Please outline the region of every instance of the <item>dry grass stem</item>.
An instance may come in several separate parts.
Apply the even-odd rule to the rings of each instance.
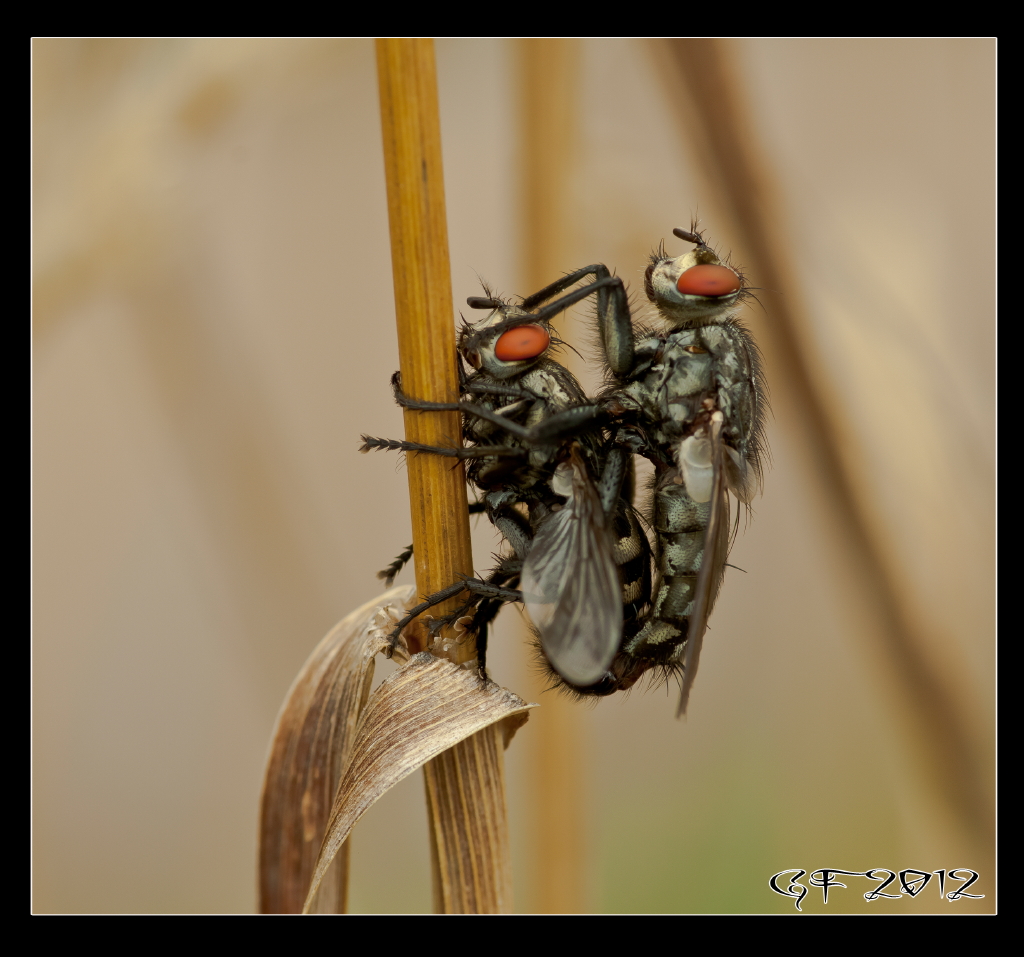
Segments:
[[[529,704],[491,682],[483,682],[473,673],[425,652],[413,656],[401,670],[387,678],[371,696],[360,719],[348,766],[343,774],[309,893],[311,907],[320,881],[359,818],[385,792],[420,767],[440,755],[450,773],[431,776],[431,781],[459,778],[460,787],[431,802],[431,818],[438,818],[435,833],[440,834],[452,860],[449,870],[458,870],[460,880],[453,882],[457,899],[446,903],[445,912],[474,912],[496,897],[500,904],[506,881],[487,887],[493,868],[490,861],[477,857],[496,833],[507,832],[503,801],[495,802],[493,795],[504,782],[487,778],[502,766],[501,751],[525,719]],[[477,756],[469,780],[463,781],[464,766],[452,748],[466,741],[468,754]],[[465,817],[477,841],[463,841],[460,834],[450,835],[450,829]],[[463,794],[471,798],[468,808],[445,807]]]
[[[432,40],[377,40],[378,68],[400,365],[404,391],[414,398],[442,402],[459,401],[459,391],[436,84]],[[407,459],[417,588],[425,596],[450,585],[461,575],[473,574],[464,468],[460,463],[453,468],[452,460],[434,455],[409,455]],[[459,413],[405,411],[405,430],[408,441],[447,447],[461,444],[462,425]],[[467,646],[459,661],[475,658],[473,636],[467,636]],[[437,607],[438,616],[457,607],[458,598]]]
[[[434,50],[430,39],[377,39],[377,57],[399,349],[403,386],[408,395],[420,399],[451,402],[459,397]],[[493,746],[493,731],[482,731],[483,739],[459,743],[443,759],[426,764],[424,771],[430,816],[435,909],[445,912],[499,913],[511,910],[511,887],[501,750]],[[409,456],[408,470],[418,594],[430,594],[473,572],[464,470],[435,455]],[[461,442],[461,422],[457,412],[405,412],[406,438],[414,442],[450,446]],[[475,635],[461,639],[448,631],[443,654],[459,665],[476,659]],[[438,607],[438,615],[455,609],[457,599]]]

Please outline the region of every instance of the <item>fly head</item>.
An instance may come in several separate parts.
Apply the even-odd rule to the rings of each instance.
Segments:
[[[675,258],[667,256],[662,245],[653,255],[645,274],[645,291],[649,300],[657,307],[662,317],[672,329],[712,322],[727,317],[743,297],[745,283],[742,274],[722,260],[705,242],[699,232],[675,229],[674,233],[677,237],[694,244],[694,248]]]
[[[539,362],[547,353],[552,343],[552,332],[548,323],[539,320],[529,312],[492,297],[471,297],[466,301],[471,308],[491,310],[488,315],[475,323],[464,323],[459,336],[458,348],[464,359],[476,370],[495,379],[502,380],[520,376]]]

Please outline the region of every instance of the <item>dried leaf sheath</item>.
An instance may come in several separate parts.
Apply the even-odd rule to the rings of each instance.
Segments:
[[[440,755],[456,775],[465,767],[452,749],[461,743],[472,751],[483,748],[489,751],[473,764],[478,772],[454,790],[470,795],[471,808],[454,808],[440,815],[448,825],[464,810],[481,838],[469,846],[487,848],[495,833],[507,834],[503,799],[495,800],[494,794],[503,795],[503,781],[490,781],[491,767],[502,767],[501,753],[531,707],[517,696],[445,660],[423,653],[414,656],[401,670],[388,677],[370,697],[358,724],[350,761],[343,774],[310,891],[309,904],[311,910],[318,884],[359,818],[385,792],[420,767]],[[492,881],[492,861],[476,861],[469,854],[459,865],[459,905],[463,900],[488,902],[496,896],[506,910],[510,902],[502,899],[507,880]],[[462,846],[462,840],[444,841],[448,831],[441,829],[444,846]],[[444,910],[464,910],[458,906]]]
[[[392,786],[438,755],[451,764],[456,746],[489,750],[477,763],[483,772],[459,782],[473,800],[473,826],[485,833],[481,847],[507,831],[503,800],[494,801],[495,784],[488,769],[502,766],[501,752],[532,708],[512,693],[479,679],[475,673],[425,653],[409,659],[404,644],[395,649],[394,660],[405,664],[369,696],[375,656],[385,648],[385,636],[415,598],[412,586],[399,586],[360,607],[337,625],[315,648],[290,689],[280,713],[272,741],[261,803],[259,869],[260,909],[263,913],[301,913],[329,913],[344,913],[348,870],[347,837],[358,818]],[[464,903],[497,900],[504,903],[506,882],[488,880],[488,867],[479,863],[456,870],[465,875]]]
[[[351,751],[357,719],[366,699],[373,673],[373,658],[379,646],[367,640],[379,608],[392,602],[403,607],[414,591],[411,586],[399,586],[360,607],[335,626],[313,651],[292,685],[279,714],[270,749],[261,802],[259,865],[260,912],[265,913],[298,913],[302,910],[342,771]],[[344,912],[346,863],[340,860],[322,889],[318,908],[329,913]]]
[[[511,889],[512,883],[507,815],[504,799],[504,772],[503,751],[516,727],[527,719],[526,712],[518,712],[498,725],[493,725],[467,739],[457,747],[444,752],[425,768],[425,781],[432,840],[431,851],[438,868],[450,878],[434,886],[435,911],[441,913],[512,913]],[[481,848],[500,847],[494,861],[481,860]],[[463,823],[471,831],[467,840],[457,829]],[[441,767],[441,774],[428,772]]]

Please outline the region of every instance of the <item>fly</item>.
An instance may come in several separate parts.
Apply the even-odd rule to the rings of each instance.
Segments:
[[[547,301],[578,281],[578,276],[567,276],[514,306],[492,296],[469,298],[468,305],[491,312],[477,323],[464,323],[458,340],[461,359],[476,371],[462,378],[463,403],[425,403],[403,395],[398,378],[393,380],[396,398],[403,407],[417,409],[457,409],[463,413],[465,448],[443,448],[364,436],[362,451],[383,448],[446,455],[468,460],[467,477],[482,496],[476,510],[484,511],[513,551],[484,579],[466,579],[428,597],[396,627],[393,637],[419,613],[465,590],[471,598],[451,619],[472,610],[482,671],[485,664],[487,629],[503,602],[524,600],[539,633],[541,648],[559,683],[578,690],[608,683],[608,668],[623,642],[623,623],[637,622],[648,604],[650,589],[650,549],[636,514],[620,492],[631,463],[620,449],[610,447],[594,424],[600,409],[586,398],[574,376],[547,354],[558,342],[549,325],[551,317],[594,292],[585,286],[551,302]],[[409,548],[381,575],[391,578],[412,555]]]
[[[634,330],[628,309],[609,309],[597,316],[613,386],[602,396],[602,405],[619,429],[619,438],[655,465],[651,513],[656,536],[653,604],[641,628],[624,642],[612,667],[619,688],[629,687],[648,671],[682,675],[679,715],[685,712],[698,665],[703,638],[719,589],[735,531],[730,524],[730,494],[746,506],[760,488],[765,447],[763,424],[767,404],[759,351],[736,315],[748,293],[743,275],[717,256],[696,230],[675,229],[673,234],[696,247],[678,257],[668,257],[663,246],[653,254],[645,276],[645,291],[664,324],[663,331]]]
[[[495,309],[477,328],[465,326],[459,342],[463,357],[479,371],[466,382],[464,393],[483,401],[454,404],[421,404],[395,393],[405,407],[461,409],[468,447],[456,451],[364,437],[364,449],[386,447],[456,456],[481,462],[469,468],[470,477],[484,494],[484,509],[516,553],[483,582],[456,583],[412,611],[409,618],[465,588],[478,597],[477,617],[486,627],[504,601],[524,600],[539,631],[545,657],[562,684],[581,695],[604,695],[629,688],[647,674],[682,677],[678,714],[685,713],[707,625],[719,591],[735,530],[730,521],[730,495],[746,506],[761,487],[766,395],[757,347],[736,316],[749,292],[743,274],[718,257],[695,228],[673,232],[695,248],[678,257],[668,257],[663,246],[651,257],[644,288],[664,326],[658,331],[634,326],[623,282],[601,264],[578,269],[513,308],[495,299],[469,300],[472,306]],[[522,369],[502,372],[494,341],[525,324],[543,324],[551,315],[588,296],[595,296],[598,328],[611,384],[597,400],[587,400],[567,370],[550,360],[562,389],[558,401],[547,386],[531,387]],[[651,548],[632,511],[631,454],[641,454],[655,466],[650,509],[655,538],[655,585],[650,589]],[[609,610],[599,597],[610,590],[609,560],[618,570],[623,609],[613,628]],[[529,310],[590,275],[594,280],[532,314]],[[511,507],[528,502],[529,522]],[[516,398],[500,405],[498,394]]]

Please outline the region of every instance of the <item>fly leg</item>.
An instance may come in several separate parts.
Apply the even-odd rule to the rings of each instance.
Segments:
[[[528,445],[535,446],[551,445],[561,439],[572,437],[582,428],[594,425],[606,415],[600,405],[580,405],[549,416],[532,428],[526,428],[489,410],[470,403],[460,403],[452,407],[496,424]],[[521,446],[477,446],[465,448],[430,446],[404,441],[361,435],[364,444],[358,450],[364,453],[372,450],[413,451],[427,452],[462,459],[510,455],[527,456],[528,450]]]
[[[386,586],[390,588],[395,578],[412,558],[413,554],[413,545],[410,545],[386,568],[377,573],[377,578],[385,581]],[[487,510],[485,502],[475,502],[469,504],[468,510],[469,514],[478,514]]]
[[[534,318],[547,319],[597,291],[600,301],[610,296],[621,296],[622,304],[626,304],[625,292],[620,279],[612,276],[609,269],[604,264],[592,264],[565,275],[522,301],[521,308],[529,312],[588,276],[594,276],[594,282],[588,284],[547,305],[533,313]],[[487,297],[469,297],[466,302],[471,308],[482,309],[498,309],[505,305],[501,300]],[[621,289],[621,293],[608,292],[617,288]],[[521,322],[528,322],[529,318],[523,317]]]
[[[596,293],[597,299],[599,324],[603,322],[606,315],[625,316],[630,329],[630,344],[632,344],[632,333],[628,300],[622,280],[618,277],[609,275],[606,267],[586,267],[592,269],[599,268],[604,271],[605,275],[536,310],[532,315],[535,319],[546,321],[578,302]],[[524,306],[536,300],[539,293],[524,302]],[[555,283],[549,289],[559,285]]]
[[[606,454],[604,465],[598,484],[598,492],[606,521],[610,521],[616,512],[630,461],[629,454],[622,448],[613,444]]]
[[[458,402],[446,403],[415,399],[406,396],[393,376],[392,383],[394,396],[397,404],[402,407],[419,411],[458,411],[495,424],[505,431],[520,438],[527,439],[530,434],[530,430],[511,420],[501,413],[470,402]]]
[[[385,581],[386,587],[390,588],[393,583],[395,578],[412,558],[414,546],[410,545],[401,553],[396,558],[389,566],[377,573],[377,578]]]
[[[358,451],[364,453],[374,450],[386,450],[412,452],[423,452],[456,458],[461,460],[494,456],[517,456],[524,457],[529,454],[527,449],[517,446],[478,446],[467,448],[432,446],[400,440],[396,440],[362,435],[363,444]]]
[[[426,610],[459,594],[466,589],[465,581],[459,581],[431,595],[425,601],[413,607],[405,617],[398,622],[388,637],[388,646],[385,650],[385,656],[390,658],[402,632],[412,621]]]
[[[529,522],[514,508],[506,504],[493,509],[489,510],[489,517],[493,525],[509,544],[520,564],[524,560],[532,542],[533,532]]]
[[[523,438],[529,444],[542,446],[556,444],[562,440],[571,439],[578,435],[581,430],[599,425],[607,417],[604,409],[598,404],[585,404],[571,407],[550,415],[529,430]]]
[[[594,264],[570,273],[522,301],[523,310],[536,310],[525,316],[510,317],[502,323],[528,324],[532,321],[546,322],[576,303],[596,294],[598,319],[605,351],[613,370],[617,373],[627,372],[633,365],[633,333],[627,294],[622,279],[611,275],[606,265]],[[595,280],[550,302],[545,301],[592,274]],[[486,303],[488,307],[495,301],[471,298],[468,303],[476,308],[475,302]]]
[[[428,627],[433,635],[447,625],[453,625],[476,605],[466,630],[476,633],[476,645],[479,676],[486,680],[486,660],[490,625],[502,607],[512,599],[511,595],[520,595],[519,591],[514,589],[518,584],[523,562],[517,558],[504,558],[487,577],[482,584],[496,587],[501,593],[497,595],[481,597],[478,591],[464,604],[449,615],[432,621]]]
[[[598,405],[579,405],[548,416],[540,423],[532,428],[527,428],[509,419],[503,414],[469,402],[449,403],[439,403],[413,399],[405,395],[393,378],[392,382],[396,401],[401,407],[425,411],[460,411],[495,424],[505,431],[529,444],[538,445],[550,444],[552,440],[571,437],[582,428],[596,424],[596,420],[604,416],[604,409]],[[525,390],[516,390],[526,396]]]
[[[489,627],[508,599],[497,597],[481,599],[470,626],[476,632],[479,673],[481,678],[486,679],[486,657],[488,645]],[[505,585],[518,585],[522,562],[516,559],[510,559],[503,562],[491,577],[495,577],[500,572],[507,576]],[[515,594],[520,594],[521,601],[521,592],[515,590]],[[509,593],[512,589],[506,588]]]
[[[518,384],[480,381],[469,379],[462,382],[460,389],[462,393],[495,396],[503,396],[520,400],[524,399],[535,400],[542,398],[534,392]],[[406,395],[402,389],[400,372],[395,372],[391,379],[392,390],[396,403],[403,407],[423,410],[446,411],[461,410],[462,406],[458,403],[441,403],[414,399]]]
[[[503,587],[480,579],[465,578],[429,596],[422,602],[410,610],[405,617],[398,622],[388,637],[389,646],[385,651],[385,656],[390,657],[403,629],[425,611],[465,591],[469,592],[471,596],[499,599],[504,602],[522,601],[522,595],[520,591]],[[459,612],[460,617],[474,603],[470,600]],[[449,619],[443,619],[436,627],[440,627]]]
[[[529,310],[589,275],[596,277],[593,282],[537,310],[536,318],[545,319],[565,309],[589,295],[597,292],[597,319],[605,354],[612,371],[620,375],[629,372],[634,364],[633,330],[627,294],[620,278],[612,276],[605,265],[595,264],[570,273],[524,300],[522,306]]]
[[[587,276],[594,276],[595,283],[610,278],[611,274],[608,268],[602,264],[592,264],[567,274],[523,300],[522,309],[531,310],[567,289]]]
[[[547,319],[593,293],[597,293],[597,319],[605,354],[612,371],[620,375],[629,372],[634,364],[633,330],[627,294],[621,279],[611,275],[606,265],[595,264],[570,273],[524,300],[523,309],[530,309],[589,275],[596,277],[593,282],[537,310],[535,316],[539,319]]]

